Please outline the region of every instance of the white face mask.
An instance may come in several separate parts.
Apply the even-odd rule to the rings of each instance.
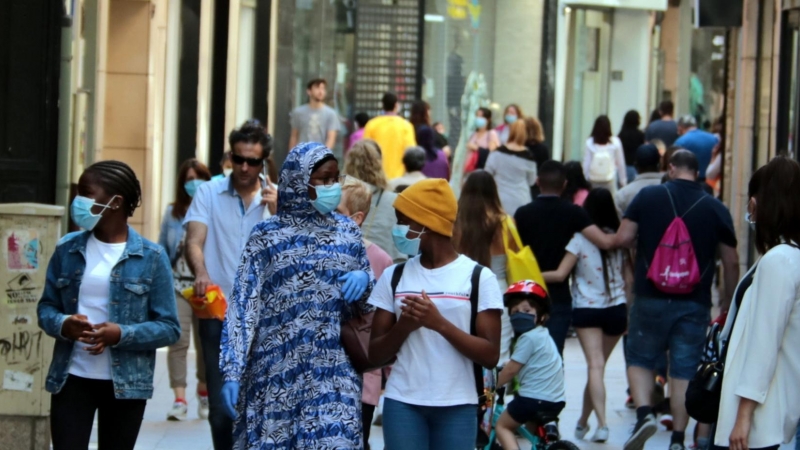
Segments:
[[[232,174],[233,170],[232,168],[227,168],[223,169],[223,175],[226,177],[230,176]]]

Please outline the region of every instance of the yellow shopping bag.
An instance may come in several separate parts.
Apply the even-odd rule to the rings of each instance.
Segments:
[[[503,221],[503,237],[505,250],[507,257],[507,281],[509,285],[524,280],[532,280],[544,287],[547,291],[547,287],[537,261],[530,247],[526,246],[523,247],[515,224],[512,217],[508,216]],[[513,242],[509,242],[509,236],[513,238]]]

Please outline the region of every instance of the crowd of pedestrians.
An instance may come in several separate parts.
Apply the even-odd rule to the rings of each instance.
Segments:
[[[165,210],[158,243],[148,242],[126,223],[141,202],[141,188],[132,168],[116,160],[95,163],[82,174],[70,216],[83,231],[64,236],[51,259],[38,312],[41,329],[57,340],[46,386],[52,397],[51,428],[54,450],[87,448],[96,411],[100,449],[133,449],[152,388],[156,348],[168,346],[168,370],[174,401],[167,420],[186,420],[188,409],[186,353],[193,338],[197,349],[197,416],[209,420],[214,449],[369,449],[369,428],[380,414],[387,450],[473,450],[483,417],[481,407],[496,387],[513,399],[494,425],[500,447],[518,449],[515,433],[522,424],[547,417],[547,439],[559,439],[556,419],[565,406],[564,343],[574,330],[584,354],[588,371],[580,417],[574,425],[574,439],[605,443],[610,435],[604,376],[610,355],[622,339],[636,423],[623,450],[641,450],[657,430],[658,405],[653,402],[657,374],[667,374],[672,432],[669,450],[685,450],[690,410],[686,405],[687,391],[707,353],[714,283],[719,283],[721,362],[724,366],[717,424],[702,424],[692,441],[697,448],[772,449],[794,437],[800,411],[795,385],[800,376],[800,355],[792,351],[800,333],[800,164],[778,156],[752,176],[747,216],[761,260],[739,281],[738,239],[729,210],[713,194],[723,151],[720,133],[701,130],[690,115],[675,121],[672,102],[663,102],[643,131],[639,112],[629,110],[616,137],[608,116],[597,117],[580,161],[553,161],[540,122],[513,103],[504,109],[501,126],[494,127],[490,108],[478,108],[467,143],[448,138],[425,101],[414,102],[407,121],[394,94],[383,94],[381,116],[356,113],[353,132],[342,139],[338,114],[325,104],[327,82],[318,78],[307,83],[308,103],[291,112],[291,147],[275,181],[267,174],[273,142],[260,123],[252,119],[230,133],[220,177],[194,158],[183,163],[177,177],[175,201]],[[211,317],[185,298],[211,300],[215,291],[225,296],[225,317]],[[449,183],[456,149],[466,152],[465,179],[458,199]],[[355,348],[342,329],[354,319],[366,324]],[[343,161],[333,155],[336,142],[346,142]],[[531,255],[521,278],[519,255]]]

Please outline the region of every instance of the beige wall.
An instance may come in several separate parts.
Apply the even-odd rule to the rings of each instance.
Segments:
[[[760,59],[758,53],[758,0],[745,0],[744,23],[737,37],[736,78],[732,86],[735,91],[735,101],[729,109],[734,111],[729,169],[726,173],[729,206],[737,231],[741,268],[745,270],[748,263],[749,242],[752,236],[749,227],[742,218],[744,214],[747,201],[747,186],[753,171],[753,156],[756,155],[756,168],[764,164],[775,154],[775,145],[777,105],[777,73],[779,65],[779,49],[777,38],[780,32],[780,0],[763,2],[764,12]],[[760,69],[760,84],[756,83],[756,67]],[[758,136],[757,144],[753,146],[754,136],[757,132]]]
[[[138,208],[129,223],[147,238],[153,239],[157,237],[161,205],[160,200],[161,192],[160,186],[162,111],[157,105],[163,105],[163,78],[165,44],[166,0],[101,0],[98,5],[100,12],[98,40],[97,89],[96,139],[95,160],[120,160],[130,165],[139,179],[143,191],[142,207]]]

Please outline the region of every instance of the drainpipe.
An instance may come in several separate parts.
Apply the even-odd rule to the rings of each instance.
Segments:
[[[71,154],[70,149],[71,145],[72,87],[72,61],[73,57],[72,50],[72,18],[65,10],[61,23],[61,54],[59,86],[59,106],[57,157],[56,182],[56,189],[55,196],[57,205],[67,207],[70,199],[70,183]],[[66,234],[69,221],[67,217],[61,224],[61,233]]]

